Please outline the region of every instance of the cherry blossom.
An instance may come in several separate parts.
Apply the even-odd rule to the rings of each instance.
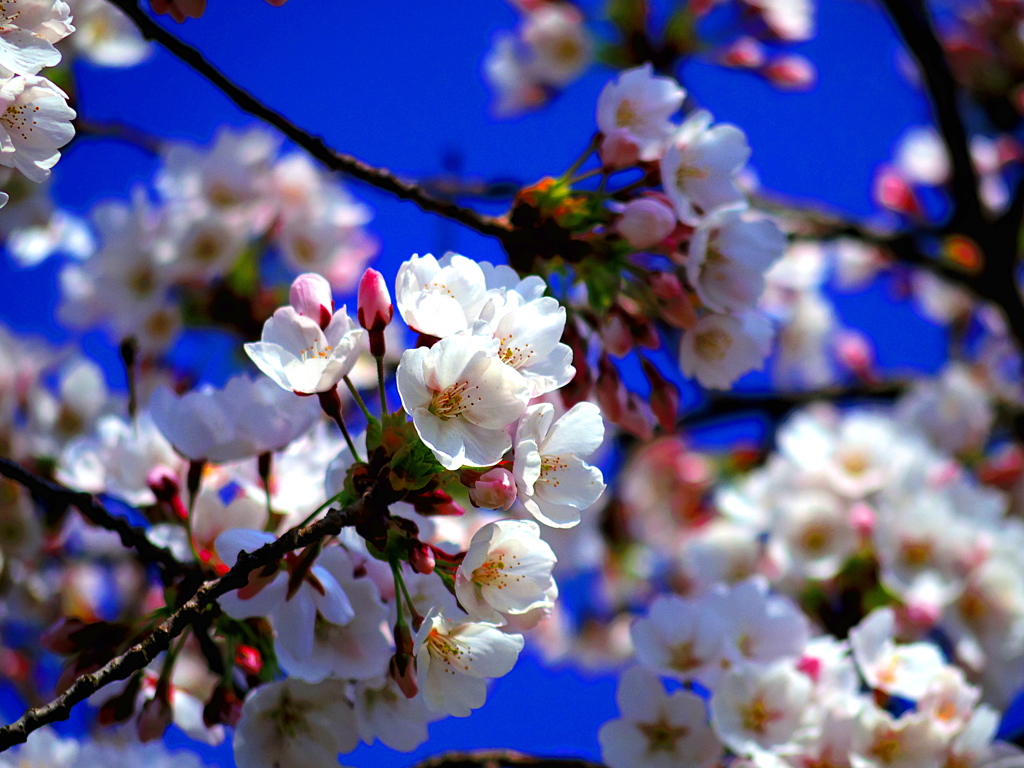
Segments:
[[[599,447],[604,437],[604,424],[599,409],[593,404],[584,402],[576,405],[556,420],[553,406],[547,403],[532,405],[527,409],[517,429],[513,470],[519,490],[519,500],[535,518],[546,525],[558,528],[572,527],[579,523],[581,511],[591,507],[606,489],[601,471],[583,461],[582,457],[588,456]]]
[[[618,129],[624,129],[639,148],[639,160],[650,161],[658,159],[664,151],[676,127],[669,121],[683,103],[685,93],[673,78],[653,75],[653,68],[649,62],[640,67],[623,72],[617,79],[605,85],[598,97],[596,117],[598,128],[606,136]]]
[[[557,588],[550,574],[557,559],[549,546],[541,539],[539,526],[531,521],[504,520],[486,524],[475,533],[465,556],[456,574],[455,592],[462,606],[473,619],[501,625],[505,623],[505,614],[523,614],[538,608],[551,608],[557,595]]]
[[[523,636],[518,634],[505,634],[492,624],[473,622],[458,623],[447,619],[432,611],[425,619],[415,638],[415,658],[420,691],[428,707],[435,712],[444,712],[456,717],[465,717],[484,704],[486,697],[486,678],[502,677],[512,669],[524,644]]]

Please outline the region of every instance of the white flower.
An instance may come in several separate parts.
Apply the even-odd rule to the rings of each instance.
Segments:
[[[84,491],[109,494],[135,506],[153,505],[156,501],[148,482],[149,474],[154,468],[165,467],[176,473],[182,466],[182,461],[154,424],[148,411],[142,411],[131,424],[113,415],[101,417],[97,424],[95,434],[71,441],[58,460],[57,479],[61,482]]]
[[[750,578],[729,588],[719,587],[711,597],[711,610],[723,617],[724,633],[728,640],[728,652],[732,661],[768,663],[787,657],[796,658],[802,653],[809,637],[808,619],[790,598],[769,593],[767,581],[762,578]]]
[[[338,584],[351,605],[353,614],[348,620],[341,622],[326,618],[322,612],[316,614],[312,631],[312,649],[305,655],[296,655],[292,651],[294,644],[286,646],[279,644],[275,646],[281,666],[291,676],[314,682],[330,677],[353,680],[377,678],[386,672],[388,661],[394,650],[390,634],[384,629],[387,613],[376,584],[368,577],[355,578],[352,560],[341,547],[327,547],[318,558],[315,568],[327,572]]]
[[[428,707],[435,712],[444,712],[457,717],[465,717],[484,704],[486,697],[486,678],[502,677],[512,669],[524,644],[522,635],[504,633],[492,624],[471,622],[458,624],[430,611],[416,635],[414,648],[419,688]]]
[[[246,352],[256,365],[282,388],[301,394],[323,393],[333,390],[354,365],[359,352],[358,346],[365,333],[347,314],[344,305],[334,315],[323,330],[316,321],[302,316],[290,305],[278,309],[264,325],[260,342],[244,344]]]
[[[728,124],[711,127],[712,116],[704,110],[693,114],[684,122],[671,142],[660,163],[663,188],[675,206],[677,214],[683,223],[697,225],[703,217],[722,209],[741,209],[746,207],[746,199],[735,183],[735,176],[749,158],[750,150],[744,134],[739,128]]]
[[[606,84],[598,97],[596,119],[599,130],[606,135],[617,129],[626,129],[639,147],[641,160],[650,161],[658,159],[664,151],[676,127],[669,120],[679,109],[685,97],[685,92],[673,78],[654,75],[651,63],[646,63],[642,66],[622,72],[617,79]]]
[[[403,354],[396,374],[399,393],[405,410],[411,414],[417,433],[445,468],[453,470],[466,465],[487,466],[497,463],[511,446],[511,440],[505,428],[522,415],[529,391],[521,374],[498,359],[499,340],[477,336],[457,335],[442,339],[432,347],[406,350]]]
[[[599,447],[604,437],[604,424],[599,408],[588,401],[576,405],[558,419],[554,421],[554,407],[546,402],[528,407],[517,429],[513,471],[519,491],[518,499],[535,518],[544,524],[559,528],[572,527],[580,521],[580,513],[595,503],[606,488],[601,470],[584,462],[581,457],[588,456]]]
[[[603,723],[598,733],[603,761],[611,768],[672,768],[677,765],[692,768],[710,768],[717,763],[723,752],[722,745],[706,722],[704,701],[691,691],[679,690],[667,695],[658,677],[639,667],[632,667],[622,674],[616,695],[620,718]]]
[[[41,182],[48,178],[52,166],[56,164],[60,156],[58,149],[68,143],[75,134],[71,121],[76,117],[75,111],[68,107],[66,94],[46,78],[32,75],[18,76],[8,78],[0,84],[0,165],[16,168],[32,181]]]
[[[988,394],[982,382],[963,364],[953,363],[946,367],[939,378],[917,381],[900,400],[898,408],[898,419],[926,436],[933,445],[945,453],[958,454],[979,449],[987,439],[994,419],[994,411]]]
[[[565,324],[565,308],[554,298],[544,296],[527,302],[519,292],[511,289],[506,291],[492,290],[487,301],[480,312],[480,320],[473,332],[479,335],[493,335],[500,343],[498,355],[503,362],[519,371],[525,378],[531,397],[536,397],[562,387],[573,378],[576,369],[571,365],[572,349],[560,341]]]
[[[704,304],[713,311],[723,313],[738,313],[753,309],[764,290],[765,273],[782,254],[786,244],[785,236],[771,219],[746,220],[737,212],[729,211],[705,219],[696,229],[690,243],[686,264],[687,278]]]
[[[724,667],[724,615],[712,609],[712,604],[705,600],[687,600],[675,595],[660,595],[652,602],[645,617],[638,618],[632,625],[631,634],[638,661],[649,669],[662,675],[684,681],[693,679],[712,690]]]
[[[287,678],[282,680],[263,684],[251,691],[244,702],[241,719],[236,727],[233,746],[236,764],[255,768],[338,768],[338,754],[352,751],[359,744],[359,734],[353,709],[347,698],[345,681],[329,680],[314,684]]]
[[[728,389],[741,376],[753,370],[760,370],[771,348],[772,328],[767,319],[761,314],[750,312],[739,316],[712,314],[701,318],[695,326],[683,335],[680,350],[680,366],[684,374],[697,379],[703,387],[713,389]]]
[[[945,666],[941,652],[933,645],[922,642],[897,646],[893,640],[895,625],[895,614],[891,608],[882,608],[874,611],[849,632],[849,637],[854,656],[865,679],[871,687],[915,701],[922,696],[930,683]]]
[[[333,624],[344,625],[353,619],[355,611],[346,592],[328,569],[316,562],[309,570],[294,593],[289,597],[290,572],[286,569],[267,575],[260,573],[250,574],[248,586],[220,596],[217,600],[226,613],[234,618],[241,619],[262,616],[269,617],[276,632],[275,647],[278,654],[297,659],[308,659],[313,655],[317,622],[322,619]],[[276,539],[275,535],[255,530],[236,528],[225,531],[218,536],[215,542],[216,551],[223,562],[230,567],[234,566],[240,553],[245,550],[251,552]]]
[[[550,573],[557,559],[549,546],[541,539],[539,526],[531,521],[503,520],[484,525],[474,535],[465,557],[456,574],[455,583],[456,596],[471,618],[500,625],[506,622],[504,614],[524,614],[536,608],[552,608],[558,590]]]
[[[77,761],[81,746],[77,740],[60,738],[53,729],[47,726],[29,734],[27,742],[14,748],[0,756],[0,765],[4,768],[73,768],[81,763]]]
[[[786,743],[798,733],[810,695],[811,685],[807,677],[796,670],[792,663],[783,661],[766,666],[758,665],[744,665],[730,669],[721,680],[711,701],[711,720],[716,733],[725,744],[740,755],[748,755]]]
[[[769,544],[772,553],[787,574],[800,578],[827,579],[835,576],[858,547],[858,536],[846,504],[833,494],[815,489],[796,489],[777,501],[777,512],[772,526]]]
[[[61,54],[53,45],[73,32],[70,8],[64,0],[16,0],[0,5],[0,66],[20,75],[34,75],[44,67],[53,67],[61,62]]]
[[[567,85],[579,75],[591,60],[593,43],[578,9],[568,4],[545,3],[538,6],[526,16],[521,32],[521,38],[530,51],[530,74],[532,78],[543,83],[559,87]]]
[[[450,253],[438,260],[430,254],[423,256],[414,255],[400,267],[396,279],[396,292],[395,303],[405,323],[418,332],[441,338],[471,328],[483,305],[487,288],[484,275],[480,265],[462,255]]]
[[[922,713],[932,722],[933,726],[951,736],[961,730],[971,718],[981,693],[979,689],[967,683],[963,671],[958,667],[948,666],[940,670],[930,682],[917,703],[917,711]]]
[[[930,768],[940,765],[945,740],[926,717],[918,713],[906,714],[897,719],[869,702],[862,710],[857,718],[852,751],[850,758],[853,768]]]
[[[76,31],[71,40],[76,53],[97,66],[120,67],[134,66],[147,58],[153,49],[142,36],[135,24],[120,10],[105,0],[74,0],[74,19]]]
[[[166,387],[157,388],[152,397],[151,408],[153,419],[157,426],[182,455],[192,460],[208,460],[220,463],[237,460],[281,449],[310,429],[320,416],[315,401],[295,397],[283,391],[267,379],[252,379],[245,375],[232,377],[221,390],[207,385],[178,397]]]
[[[439,717],[427,708],[421,695],[409,699],[398,689],[392,677],[383,677],[375,680],[361,681],[354,686],[353,694],[356,717],[363,743],[372,744],[375,739],[392,749],[401,752],[410,752],[428,739],[427,724]]]

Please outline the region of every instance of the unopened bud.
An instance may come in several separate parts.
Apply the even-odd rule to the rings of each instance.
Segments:
[[[507,511],[517,499],[517,488],[513,474],[509,470],[502,468],[494,468],[481,475],[469,492],[471,502],[478,507],[488,509],[501,509]]]
[[[835,343],[836,356],[842,365],[864,381],[872,382],[877,379],[874,369],[874,352],[869,341],[863,334],[851,330],[840,333]]]
[[[209,701],[205,705],[203,711],[203,721],[208,729],[220,724],[235,726],[240,719],[242,711],[242,700],[231,686],[222,682],[214,690]]]
[[[674,231],[676,224],[676,215],[674,210],[663,202],[653,198],[639,198],[626,203],[620,218],[615,225],[616,231],[634,248],[640,250],[654,247],[659,244]]]
[[[241,644],[236,648],[235,657],[235,665],[248,675],[254,676],[259,674],[263,667],[263,662],[260,652],[254,647],[247,645]]]
[[[816,71],[814,66],[809,60],[802,56],[793,54],[778,57],[774,59],[761,69],[761,73],[773,84],[780,88],[791,90],[804,90],[809,89],[816,83]]]
[[[661,317],[667,322],[675,327],[686,330],[692,328],[696,324],[698,317],[693,302],[683,288],[681,282],[675,274],[668,272],[652,272],[649,277],[649,281],[652,291],[658,300],[661,311]]]
[[[617,422],[621,428],[643,441],[650,440],[653,436],[652,415],[647,405],[634,393],[628,393],[623,410]]]
[[[559,390],[561,397],[567,409],[589,398],[593,381],[593,377],[591,369],[587,362],[587,346],[586,342],[573,323],[567,322],[562,337],[562,342],[567,344],[572,350],[575,372],[573,379]]]
[[[597,401],[605,418],[614,423],[618,423],[625,406],[626,392],[616,368],[606,353],[601,355],[598,367],[598,377],[595,388]]]
[[[358,320],[361,326],[368,331],[371,354],[376,357],[383,357],[385,353],[385,341],[383,332],[393,318],[394,308],[383,274],[369,267],[364,273],[359,285],[358,294]]]
[[[411,656],[396,654],[391,659],[389,665],[389,675],[396,683],[398,687],[407,698],[414,698],[418,692],[415,663]]]
[[[616,128],[604,136],[599,152],[602,164],[606,168],[618,170],[635,165],[640,160],[640,153],[639,146],[630,131],[625,128]]]
[[[677,387],[665,379],[655,365],[646,359],[642,359],[642,368],[650,384],[651,390],[649,400],[651,409],[661,428],[667,433],[674,433],[678,416],[680,397]]]
[[[892,167],[883,167],[876,174],[873,185],[873,193],[879,204],[890,210],[906,215],[917,216],[922,213],[922,207],[909,183]]]
[[[176,473],[168,467],[162,465],[153,468],[147,475],[147,484],[159,501],[170,502],[180,495],[180,483]]]
[[[436,563],[435,557],[432,549],[427,545],[420,543],[412,548],[409,558],[409,562],[413,570],[417,573],[427,575],[433,573]]]
[[[721,64],[728,67],[747,69],[754,69],[762,66],[766,60],[765,48],[758,40],[749,36],[744,36],[737,39],[723,50],[717,59]]]
[[[301,315],[309,318],[318,323],[321,329],[325,329],[330,322],[334,312],[334,303],[330,283],[321,275],[314,273],[305,273],[298,276],[292,283],[289,294],[289,300],[292,307]]]
[[[429,516],[461,516],[465,510],[446,493],[440,490],[435,490],[426,494],[422,494],[412,499],[406,499],[414,505],[415,511],[422,515]]]
[[[137,722],[137,731],[140,740],[144,742],[151,741],[162,738],[173,719],[173,711],[165,695],[160,694],[159,687],[157,693],[150,699],[144,703]]]
[[[633,347],[633,337],[623,317],[617,313],[611,313],[602,326],[600,332],[603,345],[607,353],[620,358],[629,353]]]
[[[69,618],[63,618],[43,633],[39,639],[39,646],[54,653],[65,655],[77,652],[81,649],[81,644],[75,640],[75,635],[86,627],[86,623],[80,619],[73,617]]]

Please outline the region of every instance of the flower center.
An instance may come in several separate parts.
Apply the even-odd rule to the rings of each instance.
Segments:
[[[469,404],[466,393],[470,386],[468,382],[462,381],[454,384],[445,389],[434,394],[429,407],[429,412],[443,420],[447,420],[456,417],[468,408]]]
[[[675,173],[675,182],[677,187],[682,188],[688,179],[705,179],[709,174],[707,170],[683,164],[678,167]]]
[[[677,741],[681,738],[685,738],[689,734],[689,729],[683,726],[670,725],[664,717],[654,723],[644,723],[638,724],[638,728],[648,740],[648,752],[664,751],[671,752],[675,750]]]
[[[310,359],[325,359],[329,358],[334,346],[326,345],[322,350],[320,347],[320,342],[318,338],[311,346],[304,349],[300,352],[301,360],[304,362]]]
[[[629,127],[633,125],[637,119],[637,115],[630,101],[627,99],[620,102],[616,110],[615,119],[616,127]]]
[[[760,735],[765,735],[768,725],[782,717],[781,713],[769,709],[762,697],[758,696],[749,706],[742,708],[740,713],[744,728]]]
[[[432,629],[427,638],[427,646],[431,657],[445,664],[445,672],[454,675],[457,669],[467,672],[470,668],[466,662],[472,661],[472,653],[468,647],[451,637],[441,633],[436,629]]]
[[[698,333],[695,339],[695,350],[700,357],[712,361],[719,362],[725,359],[733,342],[732,336],[720,329],[714,328]]]

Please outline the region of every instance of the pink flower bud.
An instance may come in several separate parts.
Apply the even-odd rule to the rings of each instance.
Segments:
[[[147,474],[147,483],[154,495],[159,501],[170,502],[180,495],[180,483],[176,473],[166,466],[156,466]]]
[[[797,663],[797,669],[802,672],[814,682],[817,682],[820,678],[823,666],[821,659],[813,656],[803,656]]]
[[[433,573],[436,563],[435,557],[432,550],[428,545],[420,544],[412,548],[409,558],[409,562],[413,570],[417,573],[427,575]]]
[[[906,215],[919,216],[922,212],[921,205],[909,184],[893,167],[882,167],[875,176],[873,187],[873,193],[878,202],[887,209]]]
[[[470,499],[475,506],[487,509],[501,509],[507,511],[517,499],[517,488],[513,474],[509,470],[502,468],[494,468],[483,474],[469,491]]]
[[[816,83],[816,71],[813,64],[805,57],[793,54],[778,57],[769,62],[761,71],[764,76],[777,87],[789,90],[803,90],[810,89]]]
[[[333,315],[334,305],[330,284],[323,276],[313,273],[305,273],[298,276],[292,283],[289,294],[289,300],[292,307],[301,315],[317,322],[322,329],[327,327]]]
[[[384,330],[393,319],[394,309],[383,275],[370,267],[364,273],[359,285],[358,294],[358,320],[361,326],[368,331],[370,350],[372,355],[379,358],[385,356],[385,345]]]
[[[676,386],[665,379],[655,365],[646,359],[642,359],[642,368],[650,384],[651,389],[649,399],[651,409],[661,428],[667,433],[671,434],[675,432],[680,400],[679,392]]]
[[[875,525],[876,517],[873,508],[863,502],[859,502],[852,504],[849,511],[850,517],[850,522],[857,531],[861,538],[867,538],[871,536]]]
[[[389,675],[396,683],[398,687],[407,698],[414,698],[418,692],[418,686],[416,676],[416,668],[412,657],[396,654],[391,659],[389,665]]]
[[[676,215],[672,208],[660,201],[650,198],[637,198],[626,204],[621,217],[615,225],[616,231],[634,248],[640,250],[654,247],[659,244],[672,233],[676,225]]]
[[[698,319],[693,302],[683,288],[677,276],[667,272],[652,272],[649,278],[651,288],[659,303],[662,318],[667,322],[675,327],[683,329],[690,329],[695,325]]]
[[[597,401],[605,418],[617,424],[624,410],[627,393],[622,383],[617,369],[610,359],[607,354],[602,354],[598,364],[598,376],[595,389]]]
[[[173,712],[167,698],[158,691],[154,697],[144,703],[137,722],[137,727],[139,739],[144,742],[151,741],[162,738],[173,719]]]
[[[766,58],[764,46],[756,39],[748,36],[744,36],[737,39],[723,50],[719,56],[718,61],[725,66],[746,69],[754,69],[763,65]]]
[[[874,351],[868,339],[861,333],[854,331],[844,331],[839,334],[835,344],[836,355],[841,364],[861,379],[870,382],[877,380],[874,368]]]
[[[464,509],[445,492],[438,489],[427,493],[423,493],[413,498],[406,499],[413,503],[415,511],[422,515],[429,516],[459,516],[464,514]]]
[[[630,352],[633,347],[633,339],[625,320],[617,313],[611,313],[601,328],[600,333],[603,345],[606,351],[613,356],[621,358]]]
[[[617,170],[630,167],[638,163],[640,151],[637,143],[631,132],[625,128],[617,128],[604,137],[600,149],[600,158],[604,167]]]

